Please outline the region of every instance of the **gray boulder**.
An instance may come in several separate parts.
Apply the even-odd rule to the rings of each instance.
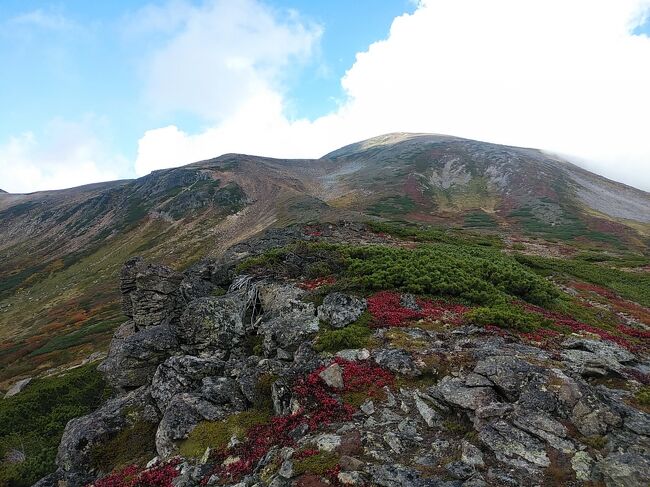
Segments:
[[[160,418],[147,388],[141,388],[119,397],[108,401],[99,409],[88,415],[69,421],[65,428],[60,442],[56,459],[57,464],[65,474],[66,478],[72,476],[78,476],[82,478],[90,472],[90,454],[93,447],[108,440],[120,431],[137,421],[147,421],[156,424]]]
[[[515,402],[533,374],[542,374],[544,370],[540,367],[532,365],[525,361],[514,356],[508,355],[492,356],[478,362],[474,369],[475,373],[482,375],[490,379],[504,396],[510,401]]]
[[[446,376],[440,381],[436,387],[438,393],[447,403],[467,409],[474,410],[485,407],[499,401],[494,390],[490,387],[468,387],[462,379]]]
[[[207,297],[198,299],[190,303],[182,314],[178,328],[178,335],[184,349],[190,352],[218,350],[228,351],[242,343],[245,335],[244,325],[242,320],[243,308],[242,302],[233,295],[227,295],[219,297]]]
[[[334,328],[342,328],[355,321],[363,314],[367,307],[367,303],[365,299],[361,299],[341,293],[336,292],[328,295],[324,298],[322,305],[318,307],[318,318],[324,321]]]
[[[134,324],[131,322],[127,322],[118,329],[111,344],[107,358],[98,368],[105,376],[107,381],[115,387],[120,388],[131,388],[149,384],[159,364],[176,352],[179,344],[174,330],[169,325],[157,325],[142,330],[133,334]]]
[[[28,377],[29,378],[22,379],[14,383],[8,390],[5,394],[4,398],[8,398],[16,395],[23,391],[26,386],[31,382],[32,378]]]
[[[214,421],[223,419],[233,412],[232,408],[215,405],[198,394],[188,393],[181,393],[172,398],[159,424],[156,434],[156,448],[160,457],[167,458],[173,455],[177,450],[178,441],[185,439],[194,427],[203,420]]]
[[[172,397],[183,392],[193,392],[202,388],[202,380],[207,377],[219,375],[223,371],[224,361],[214,358],[202,358],[188,355],[170,357],[158,366],[151,384],[151,394],[161,411],[165,411]]]
[[[302,343],[313,338],[319,330],[319,321],[315,315],[312,304],[311,307],[304,311],[297,310],[282,314],[260,324],[258,333],[264,336],[263,341],[264,354],[268,357],[275,357],[286,360],[293,359],[294,354]]]
[[[499,419],[490,422],[482,427],[479,433],[479,438],[486,447],[494,452],[498,460],[514,467],[534,471],[541,467],[548,467],[550,463],[544,443],[538,439],[507,422]]]
[[[378,365],[393,372],[412,377],[421,375],[421,372],[414,362],[410,353],[401,349],[389,348],[391,349],[381,349],[373,351],[372,358]]]
[[[650,458],[636,454],[615,452],[607,456],[598,466],[607,487],[647,487],[650,483]]]
[[[619,414],[600,400],[595,395],[591,394],[582,397],[574,407],[570,418],[578,430],[585,436],[604,435],[613,427],[619,427],[622,423],[622,419]]]

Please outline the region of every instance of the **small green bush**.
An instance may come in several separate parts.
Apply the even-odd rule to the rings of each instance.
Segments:
[[[318,335],[314,348],[317,351],[327,351],[333,353],[345,349],[362,348],[366,346],[372,333],[369,324],[372,316],[366,311],[357,321],[341,329],[327,329]]]
[[[266,411],[261,411],[254,409],[234,414],[222,421],[205,421],[198,424],[190,433],[187,439],[180,444],[180,454],[185,457],[194,458],[200,458],[208,447],[215,449],[221,449],[226,447],[234,435],[240,440],[244,438],[248,430],[254,426],[267,423],[270,418],[270,414]]]
[[[492,325],[508,329],[524,332],[530,332],[545,326],[547,327],[552,325],[551,321],[539,315],[525,311],[518,307],[508,304],[502,304],[489,307],[481,307],[471,310],[465,314],[464,318],[466,322],[485,326]]]
[[[635,395],[635,397],[638,403],[643,406],[650,406],[650,386],[645,386],[640,389]]]

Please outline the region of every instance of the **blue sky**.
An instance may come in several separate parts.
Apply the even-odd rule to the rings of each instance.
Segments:
[[[623,0],[619,2],[480,0],[172,0],[91,2],[78,0],[1,0],[0,15],[0,188],[16,192],[58,188],[105,179],[129,177],[231,151],[287,157],[316,157],[343,144],[388,131],[440,132],[516,145],[534,146],[558,153],[613,178],[650,189],[650,178],[638,180],[639,170],[648,169],[650,149],[639,114],[650,112],[647,89],[650,77],[649,0]]]
[[[125,23],[130,15],[152,2],[125,0],[106,2],[70,1],[47,2],[31,0],[3,0],[0,4],[0,62],[9,67],[0,78],[0,143],[18,133],[29,132],[42,133],[49,122],[58,119],[89,122],[115,150],[132,159],[136,154],[138,138],[151,126],[173,123],[186,130],[198,130],[205,121],[189,113],[154,113],[142,101],[143,84],[138,66],[140,58],[160,40],[153,36],[130,37],[125,31]],[[314,118],[334,109],[343,95],[339,79],[353,63],[355,55],[376,40],[385,38],[395,16],[414,10],[414,4],[406,0],[358,0],[354,2],[343,0],[277,0],[267,4],[280,13],[297,10],[303,18],[322,27],[323,33],[318,52],[314,58],[294,72],[287,82],[287,99],[291,116]]]

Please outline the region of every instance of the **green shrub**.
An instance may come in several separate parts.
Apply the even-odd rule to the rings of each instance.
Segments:
[[[59,442],[66,424],[71,419],[87,414],[99,406],[106,397],[107,391],[102,376],[96,370],[96,363],[68,371],[60,376],[34,380],[24,391],[17,395],[0,401],[0,460],[8,453],[15,450],[23,452],[26,458],[25,462],[13,464],[0,463],[0,484],[15,487],[28,487],[44,476],[57,469],[54,462]]]
[[[378,246],[348,247],[341,250],[347,257],[347,268],[345,274],[354,286],[370,290],[392,289],[419,294],[441,295],[460,298],[466,301],[478,304],[507,301],[508,296],[518,297],[535,304],[545,305],[555,300],[559,294],[553,285],[527,269],[512,258],[492,249],[439,244],[435,245],[424,245],[413,250],[401,248]]]
[[[517,307],[507,304],[502,304],[489,307],[481,307],[471,310],[465,314],[464,318],[466,322],[480,325],[491,325],[513,330],[525,332],[530,332],[542,327],[547,327],[552,325],[551,321],[537,314],[528,312]]]
[[[650,273],[630,272],[578,259],[559,259],[517,254],[515,258],[522,264],[542,275],[566,275],[611,289],[623,297],[633,300],[646,307],[650,306]]]
[[[180,454],[185,457],[196,458],[200,458],[208,447],[215,449],[221,449],[226,447],[234,435],[240,440],[244,438],[248,430],[254,426],[267,423],[270,418],[270,414],[266,411],[261,411],[254,409],[234,414],[222,421],[205,421],[198,424],[190,433],[187,439],[180,444]]]
[[[369,313],[365,312],[357,321],[341,329],[327,329],[319,333],[314,348],[317,351],[327,351],[333,353],[345,349],[363,348],[367,345],[372,332],[369,326],[371,318]]]
[[[635,395],[636,400],[640,405],[645,406],[650,406],[650,386],[645,386],[640,389]]]

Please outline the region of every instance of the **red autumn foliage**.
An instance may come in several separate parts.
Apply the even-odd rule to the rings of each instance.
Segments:
[[[637,329],[623,324],[617,325],[617,330],[622,333],[628,336],[643,339],[650,339],[650,331]]]
[[[420,299],[415,300],[420,310],[415,310],[401,306],[401,294],[390,291],[381,291],[368,298],[368,310],[372,316],[377,327],[378,326],[399,327],[404,326],[410,321],[418,319],[429,319],[434,320],[445,319],[450,322],[458,324],[461,320],[461,315],[470,309],[460,304],[452,304],[442,301],[436,301]]]
[[[322,230],[321,230],[316,227],[308,226],[304,228],[304,230],[306,235],[314,237],[319,237],[323,235],[323,234]]]
[[[230,449],[225,449],[215,453],[212,458],[218,465],[211,473],[232,480],[238,479],[251,472],[272,447],[294,446],[295,442],[289,434],[299,426],[305,425],[312,431],[333,422],[349,420],[354,411],[350,405],[344,404],[318,375],[330,364],[315,370],[295,384],[293,391],[303,406],[301,410],[294,414],[274,417],[269,424],[254,426],[246,432],[246,437],[241,443]],[[342,372],[345,388],[337,393],[366,391],[371,395],[385,386],[392,386],[395,378],[388,372],[377,366],[364,362],[353,362],[338,358],[331,363],[337,363],[343,368]],[[239,457],[236,461],[224,466],[223,461],[229,457]],[[307,450],[301,454],[308,456],[319,452]],[[202,480],[202,485],[206,485],[210,475]]]
[[[176,468],[178,464],[178,460],[173,460],[167,463],[160,464],[148,469],[143,470],[137,465],[130,465],[119,471],[113,473],[103,478],[96,481],[91,485],[94,487],[173,487],[173,480],[180,474]]]
[[[311,291],[326,285],[332,285],[336,283],[336,278],[332,276],[323,277],[305,281],[298,284],[300,288]]]
[[[555,312],[530,304],[525,304],[524,308],[528,311],[539,314],[553,321],[555,325],[568,328],[574,333],[585,332],[596,335],[605,340],[609,341],[629,350],[634,350],[638,348],[623,337],[615,335],[605,330],[578,321],[572,317]]]
[[[520,337],[527,341],[538,343],[544,343],[551,339],[561,336],[561,334],[555,330],[547,329],[542,328],[528,333],[520,333]]]

